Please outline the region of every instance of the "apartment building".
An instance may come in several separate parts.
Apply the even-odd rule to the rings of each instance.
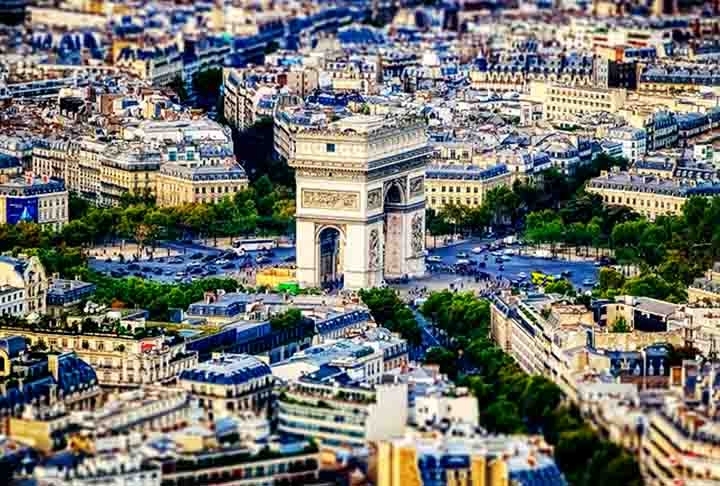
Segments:
[[[95,372],[91,366],[71,352],[50,354],[43,356],[32,354],[22,335],[11,335],[0,339],[0,379],[0,415],[4,418],[18,416],[27,407],[39,406],[50,407],[61,405],[74,410],[87,410],[94,406],[100,398],[101,392]],[[1,428],[7,427],[6,420],[2,420]]]
[[[223,72],[223,93],[224,115],[229,124],[234,128],[241,130],[245,129],[263,117],[272,117],[276,102],[281,93],[285,95],[298,96],[303,99],[319,87],[319,69],[309,66],[266,66],[253,66],[241,69],[235,68],[225,68]]]
[[[539,437],[480,435],[471,430],[459,427],[449,427],[445,433],[433,430],[426,432],[411,431],[398,438],[378,443],[376,454],[377,476],[375,483],[379,486],[400,486],[430,484],[451,484],[459,486],[516,484],[541,484],[549,486],[566,486],[567,482],[552,458],[552,449]]]
[[[606,204],[625,206],[640,214],[652,219],[662,215],[676,215],[680,213],[685,202],[689,197],[698,196],[711,196],[720,193],[720,185],[713,182],[691,185],[677,179],[666,179],[648,175],[635,175],[625,172],[604,172],[598,177],[590,180],[585,187],[587,191],[601,196]]]
[[[579,400],[580,387],[587,373],[595,373],[607,381],[635,382],[639,380],[666,385],[670,369],[667,343],[677,346],[684,346],[686,337],[686,321],[684,315],[676,314],[678,306],[653,299],[635,298],[619,298],[614,303],[602,303],[592,312],[583,306],[569,305],[544,294],[529,294],[518,297],[504,294],[491,297],[491,336],[518,364],[526,373],[543,375],[554,381],[572,401]],[[637,330],[627,333],[614,333],[609,331],[615,319],[622,316]]]
[[[530,87],[530,96],[534,101],[543,102],[543,115],[545,119],[562,119],[563,117],[598,112],[604,112],[615,113],[625,105],[626,99],[626,90],[616,88],[598,88],[586,86],[570,86],[558,84],[539,82],[531,82]]]
[[[203,362],[192,368],[184,370],[178,378],[180,386],[198,400],[198,405],[205,410],[207,418],[212,421],[223,417],[232,416],[244,411],[251,411],[259,415],[267,413],[271,398],[271,393],[274,382],[273,376],[269,366],[254,356],[243,354],[218,354],[208,361]]]
[[[161,166],[156,178],[156,201],[159,206],[175,206],[192,203],[215,203],[226,197],[232,198],[236,193],[248,188],[248,179],[243,168],[239,164],[223,165],[170,163],[166,163]]]
[[[151,337],[140,337],[104,332],[95,332],[81,333],[76,328],[60,329],[30,330],[26,328],[10,327],[1,327],[0,336],[6,336],[20,333],[30,341],[31,345],[41,342],[51,349],[75,352],[78,357],[92,366],[96,371],[99,384],[106,386],[135,386],[162,382],[174,378],[184,370],[197,365],[198,361],[197,353],[186,351],[184,341],[167,341],[163,336]]]
[[[46,310],[46,301],[48,290],[48,279],[43,265],[38,257],[25,257],[21,256],[17,258],[6,256],[0,256],[0,313],[4,315],[11,315],[20,317],[32,314],[44,314]]]
[[[22,222],[36,223],[53,229],[58,230],[67,223],[69,218],[68,209],[68,192],[63,181],[58,179],[52,179],[46,176],[36,178],[32,173],[24,176],[0,181],[0,223],[15,224]]]
[[[68,179],[68,168],[77,158],[78,147],[71,141],[57,139],[53,140],[50,139],[46,140],[39,140],[34,144],[32,152],[32,171],[36,174],[67,181]]]
[[[184,67],[182,53],[176,43],[170,43],[163,46],[155,46],[148,48],[129,46],[121,48],[117,57],[114,61],[116,67],[125,70],[150,83],[154,86],[166,86],[176,79],[182,79]]]
[[[613,142],[618,143],[622,146],[622,157],[633,163],[644,157],[647,151],[647,135],[644,130],[630,127],[620,127],[609,130],[607,135],[607,139]]]
[[[486,168],[475,166],[468,166],[456,164],[448,164],[444,165],[431,165],[426,168],[425,189],[428,206],[436,211],[451,203],[473,207],[477,207],[483,204],[485,197],[489,191],[495,188],[510,185],[512,181],[512,175],[506,165],[502,164]]]
[[[406,384],[380,384],[372,388],[325,383],[304,379],[292,382],[278,397],[278,429],[284,433],[316,439],[322,448],[331,450],[358,449],[365,447],[368,441],[387,440],[404,432],[407,420],[407,408],[408,392]]]
[[[294,442],[282,447],[266,451],[258,451],[245,445],[228,446],[217,448],[203,448],[196,450],[183,450],[175,456],[161,458],[151,461],[162,468],[162,485],[167,486],[183,486],[189,484],[214,484],[226,482],[239,485],[286,484],[311,484],[318,483],[320,464],[320,455],[315,447],[306,442],[301,444]]]
[[[68,190],[76,192],[89,199],[95,199],[100,191],[100,158],[106,147],[104,143],[84,137],[77,140],[40,140],[35,143],[32,150],[32,170],[34,174],[63,180]]]
[[[338,92],[358,92],[366,94],[371,94],[376,93],[382,83],[382,64],[379,56],[371,55],[360,56],[356,55],[350,56],[340,55],[338,56],[329,56],[325,61],[323,67],[323,74],[329,78],[331,90]]]
[[[717,404],[716,400],[718,368],[717,363],[704,367],[693,361],[684,361],[680,369],[679,378],[660,407],[650,412],[648,418],[639,458],[641,469],[649,484],[664,486],[671,486],[679,484],[710,484],[720,481],[720,466],[717,446],[718,440],[716,412]],[[703,395],[711,397],[705,406]]]
[[[594,81],[593,76],[593,61],[591,56],[572,56],[557,55],[544,59],[533,52],[514,52],[506,53],[501,59],[487,59],[483,57],[478,58],[469,73],[470,82],[474,89],[483,89],[498,93],[514,92],[519,93],[529,93],[532,82],[549,83],[556,83],[569,86],[592,86]]]
[[[159,149],[140,143],[119,142],[108,146],[100,158],[100,189],[98,203],[105,206],[113,206],[119,204],[121,196],[126,193],[134,195],[154,194],[157,186],[157,174],[163,161],[162,154]]]

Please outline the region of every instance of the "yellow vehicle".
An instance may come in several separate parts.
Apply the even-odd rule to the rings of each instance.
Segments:
[[[539,271],[531,272],[531,280],[534,285],[542,285],[556,281],[554,276],[545,274]]]

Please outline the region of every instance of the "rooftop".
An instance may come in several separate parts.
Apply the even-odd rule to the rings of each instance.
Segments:
[[[192,369],[184,370],[180,375],[180,380],[208,383],[223,385],[237,385],[246,383],[250,380],[270,375],[272,374],[269,366],[259,359],[253,356],[244,354],[224,354],[202,363]]]

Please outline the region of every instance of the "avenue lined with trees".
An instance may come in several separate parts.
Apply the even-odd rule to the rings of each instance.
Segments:
[[[457,293],[442,291],[431,294],[419,310],[436,328],[450,337],[446,346],[429,348],[424,362],[436,365],[460,386],[466,386],[478,400],[481,425],[491,433],[520,433],[541,434],[555,449],[555,458],[570,484],[578,486],[603,486],[609,484],[640,486],[642,481],[638,464],[630,454],[600,436],[580,415],[579,411],[565,401],[562,391],[553,382],[542,376],[531,376],[524,373],[511,357],[502,351],[490,338],[490,306],[488,301],[476,297],[471,293]],[[401,301],[393,289],[375,289],[361,292],[360,296],[371,312],[376,322],[416,342],[420,334],[420,330],[411,310]]]

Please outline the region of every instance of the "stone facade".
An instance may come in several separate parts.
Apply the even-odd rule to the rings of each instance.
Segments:
[[[293,133],[294,149],[289,164],[296,169],[297,193],[297,216],[298,280],[303,286],[316,287],[328,282],[341,280],[344,287],[357,289],[381,285],[385,278],[423,275],[425,270],[424,259],[425,206],[424,179],[426,161],[430,153],[423,125],[414,119],[374,117],[359,115],[334,123],[323,129],[311,128],[299,129]],[[330,234],[336,234],[335,250],[327,241]]]

